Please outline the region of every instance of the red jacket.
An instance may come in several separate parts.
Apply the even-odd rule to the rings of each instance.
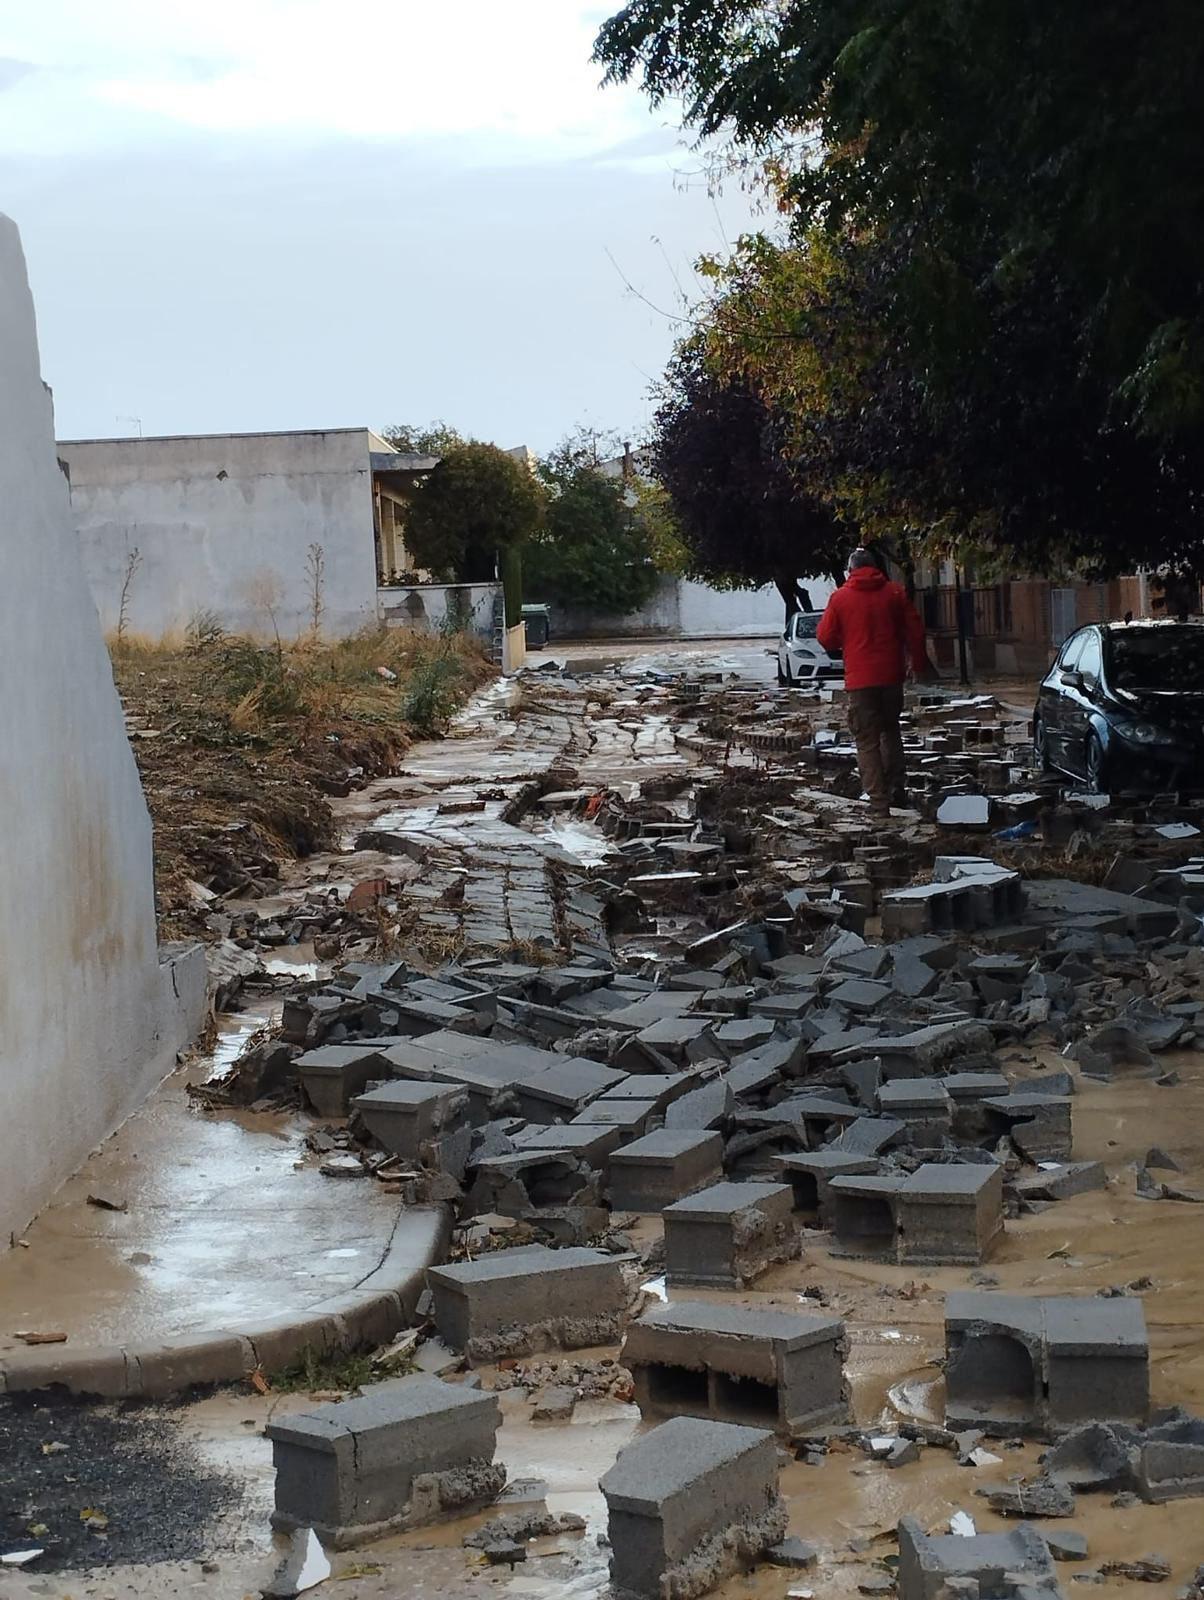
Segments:
[[[846,689],[851,690],[900,684],[906,679],[908,664],[919,674],[927,669],[924,625],[904,590],[873,566],[854,569],[843,586],[831,596],[817,631],[818,642],[826,649],[843,653]]]

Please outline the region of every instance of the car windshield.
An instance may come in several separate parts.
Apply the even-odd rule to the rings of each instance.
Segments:
[[[804,614],[795,615],[795,637],[802,639],[812,639],[816,637],[820,618],[820,614]]]
[[[1107,649],[1110,680],[1115,687],[1128,690],[1167,691],[1190,693],[1204,693],[1204,626],[1165,627],[1109,632]]]

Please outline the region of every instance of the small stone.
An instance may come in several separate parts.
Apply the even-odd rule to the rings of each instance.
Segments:
[[[1156,1554],[1146,1556],[1135,1561],[1118,1560],[1105,1563],[1100,1570],[1106,1577],[1116,1577],[1135,1582],[1160,1583],[1169,1580],[1171,1573],[1171,1563],[1166,1559]]]
[[[482,1554],[489,1565],[508,1565],[512,1567],[517,1563],[527,1560],[527,1549],[525,1545],[513,1540],[498,1540],[483,1547]]]
[[[802,1570],[814,1566],[818,1560],[818,1551],[816,1547],[796,1537],[788,1537],[765,1552],[764,1559],[771,1565],[779,1567]]]
[[[576,1403],[577,1397],[574,1389],[566,1386],[551,1386],[541,1391],[535,1398],[532,1411],[532,1421],[567,1421],[571,1419]]]
[[[896,1468],[919,1460],[920,1452],[918,1443],[911,1439],[898,1439],[885,1458],[885,1464],[890,1468]]]
[[[1144,1165],[1148,1168],[1158,1168],[1178,1172],[1183,1170],[1180,1164],[1166,1151],[1160,1147],[1151,1147],[1146,1156]]]
[[[1083,1560],[1088,1556],[1088,1542],[1086,1536],[1075,1530],[1043,1530],[1043,1535],[1055,1561],[1063,1562]]]
[[[871,1576],[859,1581],[857,1590],[864,1595],[886,1595],[895,1593],[895,1580],[887,1575]]]
[[[992,1509],[1004,1516],[1037,1517],[1060,1517],[1073,1515],[1075,1510],[1075,1495],[1069,1485],[1043,1477],[1030,1483],[1010,1484],[994,1488],[986,1487],[976,1491],[986,1498]]]

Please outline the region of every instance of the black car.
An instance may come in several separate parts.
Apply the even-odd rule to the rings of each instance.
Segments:
[[[1111,788],[1204,789],[1204,623],[1162,621],[1102,624],[1085,627],[1070,635],[1040,686],[1033,727],[1036,764],[1044,771],[1057,770],[1083,782],[1090,791],[1106,792]]]

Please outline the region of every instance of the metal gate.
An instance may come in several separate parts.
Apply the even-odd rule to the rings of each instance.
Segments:
[[[1049,593],[1050,605],[1050,628],[1052,645],[1057,650],[1075,629],[1077,622],[1077,610],[1076,591],[1072,588],[1051,588]]]

